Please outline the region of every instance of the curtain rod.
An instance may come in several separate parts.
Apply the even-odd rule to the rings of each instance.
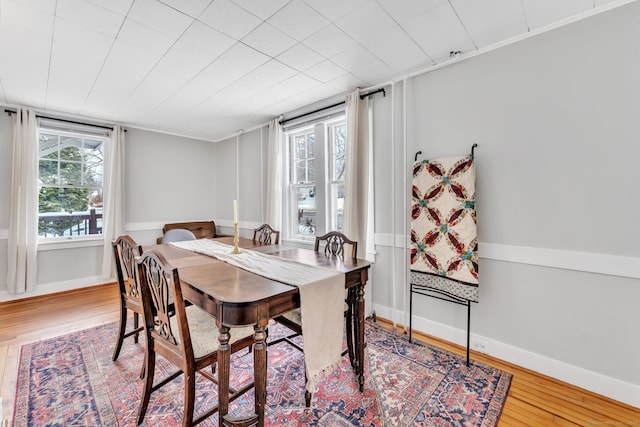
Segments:
[[[342,105],[343,105],[347,102],[343,101],[321,108],[302,114],[286,119],[282,120],[279,122],[281,125],[287,122],[291,121],[310,115],[326,110]],[[374,95],[374,94],[382,92],[386,98],[386,92],[384,88],[379,88],[379,89],[360,95],[361,100],[366,97]]]
[[[46,116],[36,113],[36,117],[52,120],[64,122],[74,124],[89,126],[105,129],[113,130],[114,128],[113,126],[109,127],[109,126],[100,125],[76,121]],[[4,109],[5,112],[10,115],[16,113],[16,111],[9,109]]]

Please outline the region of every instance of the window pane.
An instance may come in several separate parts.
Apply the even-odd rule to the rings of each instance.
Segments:
[[[85,165],[84,180],[83,185],[92,187],[101,186],[103,185],[103,167],[102,163],[89,163]]]
[[[334,173],[333,180],[337,181],[340,180],[344,180],[345,164],[345,132],[346,130],[345,125],[334,126],[334,163],[333,167]]]
[[[58,160],[58,135],[40,134],[39,139],[39,157],[42,158]]]
[[[40,160],[39,165],[39,179],[41,184],[58,184],[58,161]]]
[[[316,177],[315,170],[315,161],[316,160],[312,159],[307,162],[307,182],[311,182],[315,181]]]
[[[303,161],[298,161],[296,164],[296,174],[294,182],[299,183],[306,182],[306,161],[302,160]]]
[[[65,160],[82,161],[82,139],[73,137],[64,137],[64,136],[60,138],[60,160]]]
[[[296,160],[305,158],[305,137],[304,135],[300,135],[295,137],[295,141],[294,145],[295,155]]]
[[[83,185],[92,186],[102,186],[103,180],[103,145],[101,141],[97,141],[85,140],[84,151],[85,168],[84,171],[84,180]]]
[[[332,186],[332,192],[331,190],[332,198],[331,204],[332,220],[331,228],[341,232],[343,229],[344,187],[344,183],[333,183]]]
[[[60,185],[76,185],[78,186],[82,184],[81,178],[82,176],[82,164],[80,163],[65,162],[61,161],[60,164]]]
[[[314,158],[315,156],[315,147],[314,149],[315,141],[314,135],[315,134],[311,133],[307,135],[307,158]]]
[[[297,230],[299,235],[315,235],[316,223],[316,210],[315,189],[315,185],[313,186],[306,186],[298,187],[297,192]]]

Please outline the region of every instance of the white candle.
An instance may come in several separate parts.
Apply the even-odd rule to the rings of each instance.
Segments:
[[[238,222],[238,217],[237,204],[237,200],[234,199],[233,202],[233,214],[234,224],[237,224]]]

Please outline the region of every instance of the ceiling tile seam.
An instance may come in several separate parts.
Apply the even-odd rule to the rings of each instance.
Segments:
[[[149,110],[148,115],[155,111],[179,92],[190,82],[194,79],[224,54],[224,53],[219,55],[212,61],[203,67],[202,69],[166,98]],[[185,113],[188,113],[209,100],[219,93],[246,76],[255,70],[258,67],[255,67],[237,79],[231,82],[226,86],[213,93],[199,103],[194,105],[186,110]],[[290,68],[292,68],[273,57],[267,55],[239,40],[236,43],[240,43],[251,49],[264,55]],[[226,52],[232,48],[235,44],[224,51]],[[281,82],[281,81],[269,87],[270,88]]]
[[[328,27],[332,25],[344,34],[354,42],[354,43],[362,48],[374,57],[393,70],[393,67],[392,67],[364,46],[361,43],[354,39],[341,28],[334,23],[330,21],[327,25],[321,28],[317,31],[311,34],[305,38],[305,40],[314,35],[322,31]],[[321,56],[327,61],[339,68],[348,73],[353,75],[361,80],[366,81],[364,78],[356,76],[352,73],[337,64],[328,57],[309,46],[302,40],[298,40],[298,42],[317,54]],[[314,78],[304,72],[313,67],[313,65],[304,70],[298,70],[302,73],[309,77]],[[326,19],[329,20],[326,17],[312,7],[312,6],[305,2],[310,8],[317,12]],[[339,54],[347,50],[348,48],[334,54],[334,56]],[[323,84],[325,82],[319,82]]]
[[[306,5],[317,13],[329,22],[328,24],[317,31],[304,38],[305,40],[318,33],[322,31],[328,27],[333,25],[336,28],[355,43],[360,44],[359,42],[352,37],[347,33],[331,19],[325,15],[315,8],[305,0],[303,1]],[[329,58],[324,55],[306,44],[303,40],[299,40],[299,43],[303,44],[304,46],[328,60]],[[334,56],[343,52],[347,50],[348,48],[334,54]]]
[[[81,106],[77,111],[77,115],[83,110],[97,83],[103,71],[105,65],[114,47],[120,33],[133,6],[134,2],[132,2],[129,7],[128,11],[124,17],[107,53],[95,78]]]
[[[412,42],[417,46],[419,50],[423,52],[428,59],[434,63],[436,62],[428,52],[410,35],[400,23],[396,20],[380,2],[379,0],[375,0],[381,8],[389,17]]]
[[[203,10],[198,16],[193,16],[185,12],[180,10],[169,4],[165,3],[165,1],[161,0],[155,0],[159,3],[189,18],[196,19],[212,4],[214,0],[210,0],[206,7]],[[132,4],[133,6],[133,1]]]
[[[224,87],[218,90],[200,102],[187,109],[184,113],[187,113],[194,110],[194,109],[208,101],[216,95],[254,71],[258,67],[255,67],[242,75],[238,78],[234,80]],[[198,76],[205,69],[214,63],[223,54],[221,54],[210,63],[206,65],[203,69],[186,82],[178,89],[168,97],[161,102],[149,111],[151,112],[156,110],[159,106],[163,104],[179,91],[192,80]],[[251,49],[264,55],[263,53],[241,41],[242,40],[238,40],[237,43],[240,43]],[[268,56],[272,59],[276,60],[278,59]],[[231,49],[235,44],[227,50]]]
[[[331,23],[326,26],[320,29],[307,37],[303,40],[299,40],[299,43],[304,46],[308,49],[324,58],[324,60],[328,60],[329,58],[306,43],[304,41],[322,31],[328,27],[332,25],[354,42],[355,45],[359,43],[337,25],[335,23]],[[347,50],[349,48],[345,48],[339,52],[335,53],[334,56],[339,54]],[[318,64],[313,64],[316,65]]]
[[[136,93],[136,92],[140,87],[148,78],[158,66],[166,56],[180,40],[184,35],[191,27],[196,22],[201,22],[196,19],[186,14],[193,20],[185,29],[175,40],[171,45],[151,68],[148,73],[144,76],[140,82],[131,92],[127,97],[127,99],[130,99],[132,95]],[[163,100],[148,111],[151,112],[155,110],[174,94],[190,81],[198,75],[205,69],[218,59],[221,56],[219,55],[207,64],[199,71],[196,73],[175,92],[174,92],[168,97]],[[132,20],[136,22],[141,25],[145,25],[133,19]],[[126,19],[132,19],[128,17],[128,14]],[[225,50],[225,52],[231,48]]]
[[[450,6],[457,18],[464,30],[467,35],[467,36],[472,43],[476,51],[478,50],[478,47],[476,43],[473,39],[466,26],[460,16],[454,5],[452,4],[451,0],[447,0]]]
[[[267,22],[268,20],[279,12],[290,4],[293,0],[290,0],[281,7],[274,12],[265,19],[261,18],[242,6],[243,5],[239,4],[234,0],[230,0],[233,4],[250,14],[263,21],[263,23]],[[209,7],[208,5],[207,8]]]

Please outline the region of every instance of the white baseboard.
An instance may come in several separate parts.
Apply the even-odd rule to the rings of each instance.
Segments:
[[[43,284],[39,284],[35,290],[18,294],[10,294],[5,290],[0,290],[0,302],[8,301],[32,297],[61,292],[104,284],[107,283],[115,282],[116,278],[107,278],[100,276],[92,276],[94,277],[89,277],[66,281]]]
[[[588,390],[635,407],[640,407],[640,385],[633,384],[557,360],[476,334],[471,333],[471,349],[484,353],[497,358],[540,373]],[[413,316],[413,330],[428,331],[428,334],[448,341],[466,347],[466,330],[462,330],[440,323],[416,316]],[[374,303],[377,316],[394,321],[394,309]],[[395,311],[395,318],[398,323],[408,326],[408,315],[406,322],[404,318],[405,314],[400,311]]]

